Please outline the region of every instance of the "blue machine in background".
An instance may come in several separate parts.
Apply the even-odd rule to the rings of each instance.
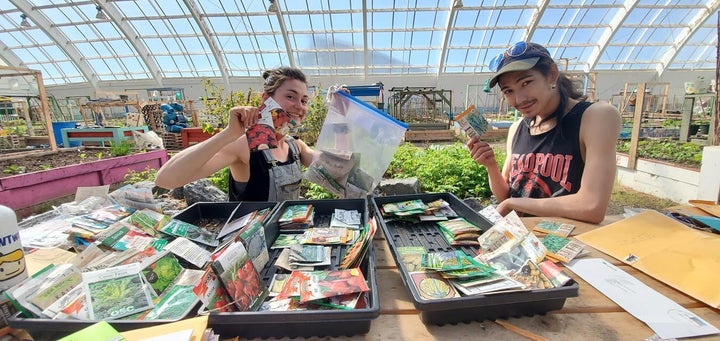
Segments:
[[[355,97],[374,97],[374,100],[367,100],[363,99],[364,101],[372,104],[382,111],[387,112],[385,108],[384,83],[379,82],[378,83],[367,85],[349,86],[345,85],[346,88],[350,90],[350,94]]]

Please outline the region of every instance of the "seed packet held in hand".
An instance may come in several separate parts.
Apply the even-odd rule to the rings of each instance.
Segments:
[[[457,116],[456,116],[455,120],[466,134],[470,138],[483,135],[489,128],[490,126],[488,122],[481,113],[478,112],[472,103],[467,109]]]
[[[260,111],[257,123],[249,127],[246,132],[246,136],[250,150],[253,151],[267,149],[277,148],[278,144],[276,133],[276,128],[273,121],[273,116],[278,117],[286,114],[277,102],[270,97],[259,107]]]

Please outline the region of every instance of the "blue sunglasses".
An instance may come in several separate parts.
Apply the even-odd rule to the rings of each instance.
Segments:
[[[522,55],[529,50],[528,49],[529,44],[524,41],[519,41],[504,51],[500,53],[489,62],[489,67],[492,72],[498,72],[506,58],[513,57],[517,57]]]

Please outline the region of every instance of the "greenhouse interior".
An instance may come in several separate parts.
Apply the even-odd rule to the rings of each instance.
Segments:
[[[0,0],[0,233],[0,288],[3,292],[0,339],[135,339],[199,340],[323,338],[356,340],[481,338],[512,339],[669,339],[720,335],[720,294],[701,283],[720,281],[720,275],[706,267],[718,261],[698,250],[720,247],[720,112],[718,104],[720,0],[592,0],[588,1],[378,0]],[[585,206],[574,210],[522,205],[512,192],[546,191],[551,199],[572,187],[562,162],[545,149],[517,153],[516,129],[541,129],[543,121],[529,114],[518,98],[527,84],[500,82],[501,74],[536,71],[544,55],[564,78],[580,101],[618,115],[596,123],[616,145],[598,163],[594,128],[580,126],[577,155],[582,165],[573,196],[583,175],[601,173],[614,188],[597,219],[588,217]],[[538,262],[499,275],[508,286],[494,294],[459,279],[467,272],[448,274],[427,264],[462,250],[473,257],[452,259],[487,274],[514,261],[490,263],[490,254],[510,257],[510,251],[482,249],[499,219],[544,236],[549,223],[569,225],[561,253],[547,256],[558,276],[550,278]],[[282,67],[305,74],[302,118],[280,103],[293,130],[279,130],[263,74]],[[267,201],[232,194],[252,182],[236,180],[264,161],[271,165]],[[302,180],[287,201],[276,173],[278,146],[301,168]],[[445,208],[479,230],[469,245],[438,221],[449,217]],[[298,272],[323,288],[271,291],[278,281]],[[637,285],[649,286],[636,292],[660,311],[676,311],[660,318],[644,311],[621,291]],[[287,226],[303,226],[306,250],[277,245]],[[508,177],[532,169],[561,184],[553,190],[538,182],[508,182]],[[602,264],[631,273],[606,287],[593,271]],[[252,122],[276,124],[253,142],[245,118],[257,113]],[[427,215],[404,225],[402,210],[414,200]],[[318,225],[350,231],[340,236],[311,235],[313,214]],[[542,272],[551,288],[531,286],[521,272]],[[418,234],[425,249],[417,251],[411,224],[443,233]],[[248,131],[233,141],[226,140],[237,116]],[[313,269],[324,276],[347,276],[327,283],[296,268]],[[222,260],[224,255],[251,254],[262,244],[264,261],[248,256]],[[108,286],[123,284],[124,299],[110,300]],[[612,205],[626,190],[646,197]],[[476,143],[486,143],[494,162],[483,161]],[[5,277],[6,265],[17,262],[21,275]],[[96,252],[94,261],[75,259],[79,252]],[[297,260],[311,253],[325,267]],[[335,221],[344,215],[361,219],[356,225]],[[672,261],[648,250],[655,245],[663,255],[683,254]],[[198,150],[214,151],[191,167]],[[512,63],[534,60],[527,68],[507,69]],[[22,238],[24,256],[9,246]],[[220,221],[217,227],[196,227],[212,218]],[[157,278],[160,271],[175,271],[170,279]],[[109,259],[123,251],[122,266]],[[686,242],[674,249],[670,235]],[[100,196],[108,206],[88,202]],[[328,247],[327,237],[344,241]],[[166,175],[172,171],[207,175]],[[343,290],[333,297],[318,292]]]

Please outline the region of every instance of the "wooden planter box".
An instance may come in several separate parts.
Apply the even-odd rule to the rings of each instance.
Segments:
[[[105,142],[112,142],[117,145],[121,143],[124,140],[133,140],[133,136],[132,131],[137,131],[143,133],[148,131],[148,126],[140,126],[138,127],[126,127],[104,128],[67,128],[61,129],[61,133],[63,146],[71,146],[71,142],[97,142],[104,146],[105,146]]]
[[[182,143],[182,147],[186,148],[193,144],[201,142],[206,140],[213,136],[213,135],[203,131],[201,127],[193,127],[191,128],[185,128],[181,129]],[[217,133],[221,130],[216,128],[214,133]]]
[[[89,162],[41,171],[0,178],[0,202],[15,210],[21,209],[47,201],[74,194],[79,187],[110,185],[122,182],[125,175],[131,170],[138,172],[144,171],[148,167],[156,169],[160,168],[168,159],[167,151],[163,149],[153,151]]]

